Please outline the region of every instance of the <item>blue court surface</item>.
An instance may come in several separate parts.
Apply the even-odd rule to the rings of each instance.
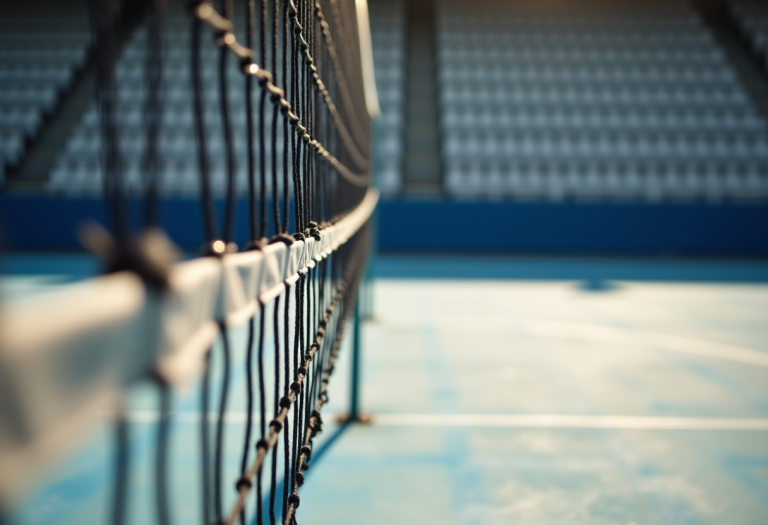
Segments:
[[[768,265],[766,261],[575,258],[466,258],[386,256],[376,260],[372,318],[363,325],[363,408],[373,415],[373,424],[340,428],[332,417],[346,409],[349,386],[348,346],[334,376],[322,439],[301,495],[298,523],[313,524],[768,524]],[[78,450],[52,467],[46,479],[36,481],[17,506],[15,518],[20,523],[105,524],[111,486],[110,428],[106,420]],[[172,424],[171,490],[173,523],[200,523],[197,384],[175,394]],[[153,447],[158,398],[151,384],[134,390],[127,408],[132,425],[131,523],[154,523]],[[61,256],[51,265],[49,256],[7,255],[4,260],[0,294],[12,302],[80,279],[96,270],[95,263],[80,256]],[[235,370],[228,412],[226,480],[237,479],[244,422],[243,372]],[[234,362],[242,356],[245,330],[233,333]],[[222,366],[214,359],[214,379]]]

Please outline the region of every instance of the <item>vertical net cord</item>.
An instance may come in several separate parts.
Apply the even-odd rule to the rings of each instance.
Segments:
[[[327,165],[324,165],[324,175],[326,182],[326,197],[328,209],[327,210],[328,217],[333,217],[336,213],[331,201],[335,198],[335,188],[331,185],[331,181],[329,179],[331,175],[331,170],[329,170]],[[325,136],[327,141],[332,144],[335,143],[333,139],[335,138],[334,129],[331,123],[332,119],[326,116],[325,123]],[[330,80],[330,72],[328,56],[328,48],[327,43],[322,44],[324,52],[322,56],[323,60],[324,79],[325,78]]]
[[[163,78],[163,56],[161,30],[162,25],[159,0],[148,0],[147,54],[144,66],[147,95],[144,102],[144,123],[146,130],[146,142],[144,158],[145,193],[144,198],[144,223],[146,227],[154,226],[157,222],[157,197],[159,182],[160,156],[158,150],[162,122],[163,108],[161,97]]]
[[[319,133],[320,129],[318,125],[320,117],[320,107],[317,103],[320,91],[313,82],[312,98],[312,137],[325,138]],[[315,60],[317,66],[322,67],[322,57],[319,55],[317,47],[318,42],[315,35],[317,21],[315,17],[311,15],[310,22],[310,31],[311,43],[313,48],[312,55],[317,57]],[[317,176],[318,162],[321,158],[317,155],[312,155],[312,178],[317,181]],[[317,222],[322,223],[322,216],[316,214]],[[313,13],[317,3],[313,2],[311,12]],[[319,74],[319,69],[313,70]]]
[[[191,42],[192,51],[190,64],[193,89],[193,110],[195,131],[197,146],[197,157],[201,191],[201,200],[206,240],[210,243],[216,238],[216,229],[210,182],[210,167],[207,149],[205,117],[204,113],[203,102],[200,56],[200,35],[202,28],[202,22],[196,17],[192,17]]]
[[[291,284],[286,285],[286,299],[284,309],[284,320],[283,318],[284,338],[284,381],[283,396],[289,396],[290,370],[290,332],[289,328],[290,314],[290,310]],[[288,426],[288,420],[286,419],[283,431],[283,446],[284,468],[282,500],[281,518],[281,522],[285,520],[287,509],[287,501],[289,485],[290,465],[289,435]]]
[[[227,178],[226,193],[226,200],[223,237],[226,244],[233,241],[235,210],[235,193],[236,163],[230,118],[228,85],[227,66],[229,50],[223,42],[219,42],[220,47],[219,68],[219,96],[222,127],[226,157]],[[231,0],[222,0],[222,9],[225,17],[231,21],[233,17],[233,9]]]
[[[312,360],[312,381],[310,401],[306,407],[307,412],[306,421],[309,421],[309,418],[313,411],[315,405],[318,385],[317,374],[319,369],[318,364],[322,358],[322,348],[318,348],[318,353],[317,358]],[[313,317],[312,319],[313,333],[316,333],[319,325],[318,322],[318,278],[322,270],[325,260],[321,260],[318,264],[317,269],[313,277]],[[318,342],[313,342],[313,345],[318,346]],[[307,458],[309,461],[310,457],[308,454]]]
[[[305,329],[305,340],[302,346],[302,355],[305,359],[310,348],[311,342],[311,296],[310,292],[311,286],[311,269],[307,274],[307,278],[305,282],[304,296],[305,300],[304,305],[306,309],[302,313]],[[301,443],[301,436],[303,435],[305,422],[305,407],[308,402],[308,397],[310,386],[310,378],[307,370],[303,370],[306,377],[306,382],[302,391],[302,395],[300,399],[299,416],[299,446]],[[301,464],[296,467],[301,471]]]
[[[245,474],[247,468],[249,456],[252,429],[253,409],[253,352],[255,329],[255,317],[251,317],[249,323],[245,365],[246,379],[246,423],[244,443],[241,464],[241,474]],[[246,521],[245,507],[240,515],[241,525],[245,525]]]
[[[298,118],[301,119],[303,115],[301,104],[300,85],[300,70],[302,63],[302,59],[300,55],[300,48],[301,44],[299,35],[294,28],[292,42],[292,78],[291,103]],[[306,228],[306,224],[304,212],[305,203],[303,193],[303,141],[299,129],[297,122],[291,139],[295,142],[296,159],[295,174],[298,182],[297,186],[298,192],[297,200],[301,203],[299,212],[300,222],[299,231],[304,232]],[[302,6],[299,2],[296,7],[296,11],[292,14],[293,20],[297,21]]]
[[[312,88],[312,81],[311,77],[306,70],[309,70],[311,64],[307,61],[305,65],[306,69],[304,73],[305,87],[305,109],[308,133],[312,133],[314,125],[313,110],[311,102]],[[315,222],[315,214],[312,190],[313,175],[312,168],[315,157],[311,148],[307,142],[307,178],[306,182],[308,191],[309,213],[310,211],[309,220]],[[307,14],[311,13],[311,6],[307,4],[306,9]],[[310,20],[308,15],[306,23],[309,24]]]
[[[255,138],[254,130],[253,107],[253,75],[244,75],[245,81],[246,126],[247,142],[248,168],[248,189],[249,211],[248,217],[250,229],[250,237],[252,241],[256,241],[260,237],[257,220],[256,197],[256,185],[255,178],[256,166],[254,144]],[[248,47],[253,49],[255,38],[255,0],[246,0],[247,10],[246,23],[247,27],[246,34],[246,42]]]
[[[308,74],[308,81],[312,87],[310,95],[310,117],[311,134],[314,138],[318,136],[317,131],[318,108],[316,102],[319,91],[310,74]],[[312,54],[317,57],[316,62],[320,58],[316,52],[317,41],[315,35],[315,28],[316,20],[313,14],[314,13],[315,3],[311,1],[309,11],[309,41],[312,48]],[[317,155],[313,153],[312,158],[312,177],[315,181],[317,177],[316,171],[317,163],[319,159]],[[317,209],[315,209],[316,222],[320,223],[321,219],[317,213]],[[317,68],[312,70],[316,72]]]
[[[299,281],[295,291],[294,335],[293,362],[293,378],[296,383],[298,380],[298,370],[300,355],[299,347],[301,332],[300,324],[301,318],[301,292],[303,281],[303,275],[300,274]],[[295,472],[295,464],[297,440],[298,410],[298,398],[302,392],[299,390],[297,398],[293,405],[294,411],[292,421],[292,436],[291,441],[292,445],[291,464],[291,472]],[[288,482],[292,484],[293,477],[291,475]],[[291,484],[290,492],[294,491]]]
[[[307,306],[308,348],[308,354],[316,343],[312,339],[312,335],[315,331],[314,316],[314,288],[315,276],[319,263],[316,263],[315,267],[309,274],[309,278],[307,295],[308,297]],[[301,436],[303,442],[303,437],[306,432],[308,421],[308,415],[312,400],[312,396],[314,385],[314,376],[313,372],[316,361],[314,358],[309,364],[309,368],[307,372],[307,380],[305,400],[302,417],[303,424]],[[305,466],[300,463],[299,468],[304,470]]]
[[[223,512],[222,489],[223,474],[224,422],[229,389],[230,367],[230,353],[228,333],[226,326],[224,322],[219,322],[222,339],[223,371],[217,426],[216,430],[215,453],[215,476],[214,480],[215,500],[215,507],[217,519],[222,520],[224,516]]]
[[[268,234],[268,218],[266,198],[267,189],[266,166],[265,126],[265,110],[267,91],[262,89],[260,101],[259,141],[260,163],[260,176],[261,220],[261,234],[266,237]],[[264,3],[268,0],[262,0]]]
[[[273,329],[275,353],[275,382],[273,406],[273,411],[276,418],[280,409],[279,405],[280,395],[280,331],[279,327],[280,309],[280,294],[275,298],[274,307],[274,320]],[[275,525],[275,509],[277,473],[278,447],[272,447],[271,479],[269,510],[270,521],[271,525]]]
[[[315,266],[310,272],[307,293],[307,345],[306,352],[309,353],[316,344],[313,340],[313,335],[316,331],[316,327],[313,316],[314,308],[314,285],[316,270],[319,267],[317,262]],[[300,428],[301,429],[300,438],[303,441],[302,437],[306,432],[308,425],[308,415],[312,400],[311,396],[313,389],[313,376],[312,371],[316,361],[313,359],[310,363],[307,372],[307,382],[301,416],[302,420]],[[300,463],[298,468],[305,471],[305,466]],[[300,453],[304,446],[300,446]]]
[[[265,110],[267,94],[267,90],[262,89],[260,101],[259,116],[259,138],[260,172],[261,222],[261,234],[265,237],[269,235],[268,228],[268,216],[266,199],[267,195],[265,131]],[[269,66],[267,52],[267,31],[268,9],[268,0],[261,0],[261,55],[262,67],[268,70]]]
[[[288,123],[283,119],[282,123],[283,135],[283,143],[282,147],[283,153],[283,214],[284,219],[283,231],[290,232],[289,210],[288,149]],[[288,62],[287,53],[287,42],[289,29],[287,13],[288,7],[288,1],[283,2],[282,17],[282,24],[283,30],[281,33],[282,52],[281,56],[282,64],[282,82],[286,90],[288,85],[287,66]]]
[[[283,233],[282,224],[280,217],[280,204],[278,178],[277,147],[277,133],[278,123],[279,107],[276,103],[273,108],[271,142],[272,174],[272,182],[273,190],[272,192],[275,233],[279,234]]]
[[[294,380],[298,380],[298,375],[304,348],[303,311],[304,307],[305,274],[301,274],[298,286],[296,292],[297,297],[296,314],[296,331],[294,347]],[[299,420],[301,411],[300,405],[303,398],[304,388],[302,388],[298,397],[298,402],[294,402],[293,443],[292,468],[292,485],[291,494],[297,496],[298,484],[297,459],[298,461],[298,445],[300,438],[300,429]]]
[[[301,54],[299,61],[300,68],[298,77],[299,83],[299,105],[301,109],[300,116],[308,128],[308,120],[306,101],[306,80],[305,69],[307,65],[305,55]],[[305,227],[308,227],[311,219],[309,209],[311,205],[308,198],[307,191],[309,186],[308,171],[308,157],[309,153],[306,139],[302,136],[302,141],[303,161],[302,165],[304,188],[303,200],[305,207]],[[306,8],[305,2],[299,2],[298,5],[299,16],[302,26],[306,28],[306,19],[304,15]],[[304,44],[302,41],[298,46],[302,51]]]
[[[308,193],[309,187],[309,172],[308,168],[309,162],[309,150],[306,140],[302,136],[301,148],[303,152],[302,170],[303,174],[303,191],[304,225],[306,229],[310,226],[311,216],[311,204]],[[301,109],[302,117],[306,119],[306,94],[305,83],[300,71],[299,92],[299,102]],[[304,58],[300,57],[301,66],[304,66]]]
[[[273,208],[275,229],[275,233],[279,234],[283,233],[280,217],[280,209],[278,177],[277,136],[279,109],[279,99],[273,100],[274,104],[273,113],[271,135],[271,147],[273,198]],[[273,34],[273,48],[272,52],[273,60],[273,69],[276,76],[276,82],[278,73],[277,66],[278,61],[279,27],[279,0],[272,0]],[[287,187],[282,190],[287,192]]]
[[[258,369],[259,383],[260,405],[260,439],[256,447],[261,446],[265,441],[266,434],[265,427],[266,414],[265,395],[263,352],[264,346],[265,309],[263,304],[260,304],[259,330],[258,353]],[[258,525],[262,525],[263,521],[262,498],[262,472],[263,468],[260,466],[257,473],[257,485],[256,496],[257,514],[256,516]]]
[[[202,381],[201,386],[201,469],[202,478],[201,482],[202,488],[202,521],[203,525],[209,525],[211,516],[210,507],[210,454],[209,431],[208,427],[209,419],[210,389],[210,361],[212,349],[209,348],[205,355]]]
[[[297,137],[296,122],[291,123],[294,129],[290,132],[293,167],[294,193],[294,212],[296,224],[296,231],[303,232],[305,228],[303,221],[303,205],[301,188],[300,169],[300,157],[301,159],[300,144],[297,149]],[[297,42],[298,36],[294,35],[290,40],[291,50],[291,78],[290,103],[295,112],[299,113],[297,97],[298,73],[298,61]],[[291,16],[297,16],[293,12]]]
[[[310,79],[309,71],[312,66],[308,59],[304,58],[304,96],[306,97],[304,110],[306,117],[307,134],[313,137],[313,131],[312,106],[310,102],[312,86],[312,82]],[[306,146],[307,156],[307,174],[305,182],[308,191],[309,213],[309,220],[313,221],[315,217],[312,205],[312,165],[315,157],[308,142]],[[312,11],[312,5],[311,0],[304,4],[304,25],[307,42],[306,46],[311,45],[312,41],[312,29],[310,26],[310,14]],[[307,49],[311,53],[312,49]]]
[[[98,0],[89,0],[90,21],[96,40],[95,48],[96,70],[96,96],[99,112],[101,134],[103,138],[102,157],[104,178],[103,183],[104,193],[113,224],[114,230],[118,243],[123,244],[127,243],[129,230],[123,185],[123,163],[119,148],[118,126],[116,121],[117,99],[114,78],[115,41],[112,19],[115,14],[110,12],[107,4]]]
[[[146,135],[145,156],[143,161],[145,181],[145,187],[144,222],[146,227],[156,226],[158,211],[159,164],[160,156],[158,151],[163,109],[161,97],[162,81],[163,74],[160,0],[146,0],[148,5],[148,15],[147,50],[145,62],[145,82],[147,91],[144,109],[144,119]]]
[[[114,424],[115,454],[115,471],[111,510],[111,523],[118,525],[124,525],[127,521],[127,508],[129,477],[130,460],[129,437],[129,426],[125,416],[123,407],[121,407],[116,416]]]
[[[159,376],[156,381],[159,392],[159,416],[157,442],[156,449],[155,486],[157,520],[159,525],[169,525],[171,521],[168,488],[168,478],[167,474],[168,462],[168,444],[170,431],[172,391],[169,384]]]

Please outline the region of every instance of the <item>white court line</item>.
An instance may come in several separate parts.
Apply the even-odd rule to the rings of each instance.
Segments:
[[[479,333],[508,334],[630,346],[651,350],[659,350],[676,352],[731,361],[768,368],[768,353],[734,345],[681,336],[624,328],[587,324],[520,319],[495,316],[449,315],[416,316],[410,315],[389,314],[380,318],[377,327],[420,329],[427,327],[434,327],[441,330]]]
[[[483,427],[616,429],[679,430],[753,430],[764,431],[768,430],[768,418],[720,418],[665,416],[648,416],[541,414],[374,414],[372,422],[374,426],[433,427]],[[156,411],[132,411],[127,414],[127,421],[134,423],[153,423],[158,421],[160,414]],[[174,422],[185,423],[200,422],[200,413],[190,412],[173,412],[171,417]],[[226,423],[246,423],[247,412],[226,412],[224,419]],[[214,422],[219,418],[216,412],[208,412],[209,422]],[[329,421],[336,419],[332,413],[323,417]],[[258,414],[253,414],[253,420],[258,421]]]
[[[476,427],[541,428],[625,429],[674,430],[768,430],[768,418],[718,418],[659,416],[609,416],[587,415],[535,414],[517,414],[513,415],[495,414],[375,414],[373,418],[373,424],[381,426]]]

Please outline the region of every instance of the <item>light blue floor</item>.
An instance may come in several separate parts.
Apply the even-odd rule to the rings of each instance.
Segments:
[[[299,523],[326,524],[708,524],[768,524],[768,429],[768,389],[768,264],[764,261],[686,261],[607,259],[456,259],[392,257],[377,260],[378,279],[373,290],[374,318],[363,327],[363,405],[375,417],[372,425],[348,428],[311,470],[302,491]],[[20,523],[104,523],[109,485],[108,427],[104,425],[81,451],[57,465],[19,505]],[[178,417],[174,425],[174,523],[199,523],[197,488],[197,426]],[[153,425],[136,423],[133,523],[152,523],[151,461]],[[327,419],[347,406],[348,362],[342,362],[335,376]],[[226,457],[231,479],[235,479],[243,426],[233,422],[227,429],[232,451]],[[131,411],[151,411],[157,402],[150,386],[133,393]],[[4,297],[25,295],[23,280],[38,273],[0,279]],[[175,408],[182,411],[195,407],[196,385],[188,391],[177,395]],[[242,414],[243,394],[235,394],[229,410]],[[31,284],[29,294],[45,290],[46,284]],[[75,270],[43,273],[83,275]],[[232,390],[242,391],[242,373]],[[241,331],[232,347],[243,347]]]

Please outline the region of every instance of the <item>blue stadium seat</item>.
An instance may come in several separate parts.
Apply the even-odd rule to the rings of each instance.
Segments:
[[[488,194],[527,199],[722,200],[765,198],[768,178],[768,137],[765,123],[740,84],[730,64],[694,11],[682,5],[639,5],[630,13],[608,8],[575,16],[537,15],[512,3],[491,5],[441,0],[437,10],[438,68],[446,191],[457,197]]]

